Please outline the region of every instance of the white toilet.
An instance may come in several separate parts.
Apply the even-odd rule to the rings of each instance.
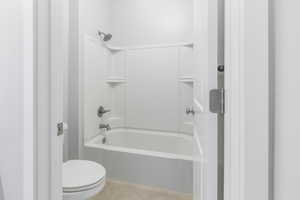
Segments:
[[[105,184],[106,171],[104,167],[97,163],[91,161],[83,160],[71,160],[63,163],[63,200],[86,200],[94,196],[98,193],[104,188]]]

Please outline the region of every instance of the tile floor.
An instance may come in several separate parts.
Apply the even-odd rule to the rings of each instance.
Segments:
[[[108,180],[104,189],[104,190],[90,200],[192,200],[192,195],[190,194],[183,194],[170,191],[162,189],[153,188],[146,186],[131,184],[123,182]]]

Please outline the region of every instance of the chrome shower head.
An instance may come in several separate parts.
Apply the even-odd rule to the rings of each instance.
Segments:
[[[99,31],[98,30],[98,35],[101,37],[104,42],[106,42],[110,40],[111,40],[112,36],[112,34],[107,34],[103,32]]]
[[[103,41],[106,41],[104,42],[111,40],[112,36],[112,34],[106,34],[103,39]]]

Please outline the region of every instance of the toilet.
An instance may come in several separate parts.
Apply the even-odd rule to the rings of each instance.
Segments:
[[[97,163],[91,161],[83,160],[69,160],[63,164],[63,200],[87,200],[103,190],[105,183],[106,172],[105,168],[101,165]]]

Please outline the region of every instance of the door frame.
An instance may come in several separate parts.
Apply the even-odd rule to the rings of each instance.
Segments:
[[[35,77],[35,122],[36,126],[34,160],[35,165],[34,168],[35,172],[34,187],[34,199],[39,200],[58,200],[62,199],[62,182],[61,178],[62,168],[62,144],[63,136],[57,136],[57,123],[63,122],[63,109],[64,96],[63,92],[64,86],[63,78],[66,72],[66,68],[69,62],[68,57],[69,11],[69,0],[32,0],[34,3],[34,16],[33,20],[35,23],[34,31],[35,45],[35,51],[34,55],[36,64],[34,71]]]
[[[272,157],[272,136],[270,124],[270,116],[271,111],[270,107],[269,90],[270,75],[269,68],[269,0],[225,0],[225,82],[226,98],[225,131],[225,171],[224,196],[226,200],[248,200],[252,199],[261,200],[265,200],[272,199],[272,183],[273,175],[272,168],[273,164]],[[252,78],[252,83],[248,80]],[[257,153],[257,149],[262,151]]]
[[[248,191],[247,173],[251,173],[246,166],[246,152],[247,140],[246,130],[247,124],[246,95],[245,74],[247,70],[247,55],[252,52],[249,49],[249,44],[245,43],[245,39],[253,40],[257,44],[259,49],[263,49],[264,56],[268,59],[268,43],[259,43],[257,37],[261,37],[268,40],[268,0],[254,0],[250,1],[242,0],[225,0],[225,72],[226,102],[225,129],[225,200],[243,200],[250,199]],[[51,58],[51,27],[53,30],[53,17],[62,16],[67,13],[57,13],[53,16],[55,10],[62,11],[54,7],[59,6],[59,0],[35,0],[34,3],[36,23],[35,39],[37,44],[35,54],[37,67],[33,70],[36,77],[35,89],[36,99],[35,105],[36,109],[36,114],[35,121],[37,133],[33,140],[37,142],[34,151],[34,159],[36,163],[35,193],[36,199],[50,200],[51,192],[51,177],[54,171],[51,170],[51,142],[50,138],[52,126],[51,119],[51,90],[50,86],[51,82]],[[266,139],[270,139],[269,131],[265,129],[261,131],[265,137],[265,147],[268,151],[265,155],[268,162],[263,165],[262,172],[268,172],[264,178],[265,186],[263,189],[261,200],[268,200],[271,196],[271,170],[265,169],[271,166],[272,162],[269,158],[270,150],[271,146]],[[266,77],[266,81],[262,82],[264,91],[269,87],[268,82],[268,61],[259,59],[260,65],[265,68],[262,73]],[[250,12],[256,13],[256,18],[260,18],[263,22],[259,27],[255,26],[257,21],[251,20],[247,17]],[[247,31],[255,29],[259,28],[252,37]],[[269,102],[268,96],[264,96],[264,105]],[[68,6],[69,0],[66,0],[64,5]],[[268,121],[268,116],[263,115],[264,119]],[[262,7],[258,13],[255,8]]]

